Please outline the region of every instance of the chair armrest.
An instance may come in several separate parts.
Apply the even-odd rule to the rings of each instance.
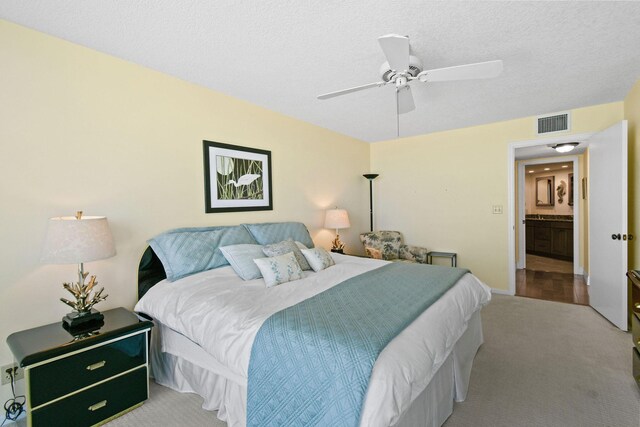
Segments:
[[[426,264],[427,262],[427,257],[428,249],[422,247],[404,244],[400,246],[399,257],[402,259],[410,260]]]

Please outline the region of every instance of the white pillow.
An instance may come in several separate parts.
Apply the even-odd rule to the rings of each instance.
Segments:
[[[317,272],[336,264],[331,256],[325,249],[317,247],[318,248],[306,249],[301,249],[301,251],[311,267],[315,272]]]
[[[219,248],[222,253],[237,274],[244,280],[249,280],[261,278],[261,272],[253,261],[255,258],[265,258],[261,245],[247,244],[239,244],[235,245],[224,246]]]
[[[258,267],[265,281],[266,286],[269,287],[275,286],[287,282],[302,279],[304,275],[301,268],[292,252],[282,255],[268,258],[254,259],[254,262]]]

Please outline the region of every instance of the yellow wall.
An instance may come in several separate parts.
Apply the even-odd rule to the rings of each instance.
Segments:
[[[0,365],[13,359],[4,341],[11,332],[60,320],[69,309],[57,300],[65,294],[60,284],[74,279],[75,266],[44,266],[38,261],[48,217],[70,214],[81,208],[88,215],[107,215],[118,248],[115,258],[89,263],[85,266],[106,288],[109,298],[96,308],[102,310],[119,306],[132,307],[136,300],[136,276],[139,259],[148,238],[173,227],[293,220],[305,222],[317,244],[328,247],[334,233],[322,228],[325,209],[337,205],[349,211],[352,228],[340,231],[349,251],[360,251],[358,233],[368,228],[368,181],[360,175],[369,171],[369,144],[264,109],[151,70],[0,20],[0,160],[0,237]],[[272,150],[274,211],[204,214],[203,139]],[[1,402],[6,401],[7,387],[2,387]]]
[[[371,171],[381,175],[375,181],[377,198],[375,205],[378,229],[398,229],[403,232],[408,243],[424,245],[433,250],[458,252],[459,265],[469,268],[491,287],[500,290],[508,290],[508,258],[507,175],[515,170],[507,164],[509,142],[536,139],[534,124],[535,116],[519,119],[395,140],[373,143],[371,149]],[[623,119],[623,102],[618,102],[572,110],[572,133],[583,133],[601,130]],[[504,214],[492,214],[492,205],[502,205]]]
[[[630,269],[640,269],[640,169],[640,129],[640,80],[638,80],[625,99],[624,104],[625,118],[628,122],[629,139],[628,140],[629,172],[628,201],[629,205],[628,226],[629,233],[633,234],[635,239],[629,242],[629,260],[628,264]]]

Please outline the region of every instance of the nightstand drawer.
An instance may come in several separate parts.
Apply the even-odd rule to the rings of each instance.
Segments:
[[[60,359],[31,368],[29,372],[30,407],[34,408],[47,402],[65,395],[146,363],[146,333],[139,334]]]
[[[51,427],[90,426],[105,420],[140,403],[148,398],[147,370],[145,366],[127,374],[110,380],[81,392],[35,410],[31,411],[31,421],[33,427],[44,426]]]
[[[640,351],[640,320],[638,314],[634,313],[633,312],[631,316],[632,320],[632,336],[633,342],[636,348]]]

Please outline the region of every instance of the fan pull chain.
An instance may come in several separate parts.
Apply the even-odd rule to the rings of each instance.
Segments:
[[[396,87],[396,118],[397,134],[397,138],[399,138],[399,91]]]

